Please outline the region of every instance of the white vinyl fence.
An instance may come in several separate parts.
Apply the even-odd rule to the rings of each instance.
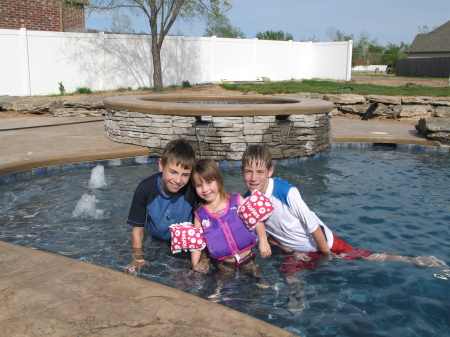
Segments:
[[[70,33],[30,31],[23,28],[19,30],[0,29],[0,95],[14,95],[18,96],[59,94],[59,82],[63,84],[67,92],[72,92],[81,86],[95,91],[111,90],[123,88],[153,87],[153,72],[151,54],[151,36],[145,35],[91,33]],[[254,81],[266,76],[272,81],[319,78],[342,80],[351,80],[352,41],[340,42],[310,42],[272,41],[253,39],[235,39],[207,37],[166,36],[162,52],[163,82],[165,86],[180,85],[184,81],[194,84],[228,81]]]

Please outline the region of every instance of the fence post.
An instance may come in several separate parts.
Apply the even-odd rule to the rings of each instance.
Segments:
[[[211,59],[211,78],[213,82],[215,78],[215,50],[216,36],[214,35],[212,36],[211,37],[211,47],[210,51]]]
[[[306,74],[304,78],[309,79],[313,78],[312,77],[313,69],[315,74],[315,69],[317,69],[317,65],[313,61],[315,58],[313,54],[314,52],[313,47],[313,43],[312,41],[308,41],[307,62],[307,66],[305,67],[309,70],[305,71],[305,75]]]
[[[101,67],[102,71],[101,82],[100,86],[102,91],[106,91],[107,90],[106,85],[106,64],[105,60],[106,56],[106,46],[105,33],[102,31],[101,31],[97,33],[100,40],[101,38],[101,43],[102,49],[101,51],[102,63]]]
[[[346,77],[346,81],[350,81],[351,79],[352,60],[353,41],[354,40],[351,40],[347,41],[347,66]]]
[[[257,72],[258,70],[258,44],[259,40],[258,38],[254,38],[253,41],[253,72],[255,79],[258,77],[263,76],[267,76],[264,74],[259,74],[259,76]]]
[[[293,78],[292,73],[292,51],[293,41],[291,40],[289,40],[289,47],[288,64],[288,80],[291,80]]]
[[[22,66],[22,80],[23,90],[26,96],[31,96],[30,70],[29,63],[28,41],[27,34],[27,29],[25,28],[20,28],[20,38]]]

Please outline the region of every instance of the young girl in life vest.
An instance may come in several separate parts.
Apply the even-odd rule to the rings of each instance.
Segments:
[[[211,257],[218,261],[219,267],[222,271],[224,266],[237,270],[241,268],[256,270],[253,263],[254,255],[252,249],[257,243],[262,259],[271,255],[271,249],[267,239],[265,228],[263,221],[271,214],[273,208],[269,200],[262,194],[249,196],[245,201],[240,194],[226,194],[223,178],[217,164],[211,159],[200,159],[196,163],[192,172],[192,181],[197,194],[204,201],[195,213],[194,227],[203,229],[203,235]],[[208,269],[200,262],[201,250],[191,252],[192,269],[197,272],[205,273]]]

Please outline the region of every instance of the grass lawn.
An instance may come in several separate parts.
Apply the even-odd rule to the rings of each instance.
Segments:
[[[348,93],[364,95],[385,95],[394,96],[398,95],[405,96],[450,96],[450,88],[439,88],[418,86],[413,83],[409,86],[399,87],[375,85],[368,84],[346,83],[336,81],[322,80],[305,80],[301,81],[290,81],[263,83],[221,84],[222,87],[229,90],[236,90],[246,92],[254,91],[260,94],[288,94],[302,92],[329,94],[341,94]]]

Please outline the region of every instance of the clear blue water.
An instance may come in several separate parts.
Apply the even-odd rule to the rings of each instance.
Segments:
[[[450,277],[439,271],[401,262],[382,262],[333,260],[314,270],[303,270],[294,276],[300,282],[289,286],[279,268],[282,262],[282,253],[275,249],[272,257],[264,260],[257,259],[270,286],[267,290],[256,287],[258,280],[248,274],[237,274],[231,279],[221,279],[214,269],[207,275],[194,277],[189,271],[188,254],[172,254],[168,244],[146,237],[145,248],[152,267],[144,270],[140,277],[171,286],[246,313],[302,336],[450,336]],[[432,154],[384,150],[354,149],[327,151],[318,159],[290,165],[277,165],[275,175],[297,186],[306,202],[335,233],[353,246],[379,252],[390,252],[410,256],[433,255],[450,265],[450,156],[443,154]],[[22,181],[14,184],[0,186],[0,240],[62,255],[119,270],[130,261],[130,229],[126,221],[133,192],[139,181],[157,171],[155,163],[105,168],[106,188],[89,188],[91,170],[83,170]],[[237,168],[222,169],[229,192],[245,192],[241,174]],[[218,280],[226,283],[219,291],[216,285]],[[87,210],[77,207],[84,199]],[[437,278],[434,274],[446,276],[448,280]],[[302,311],[299,302],[307,305]]]

